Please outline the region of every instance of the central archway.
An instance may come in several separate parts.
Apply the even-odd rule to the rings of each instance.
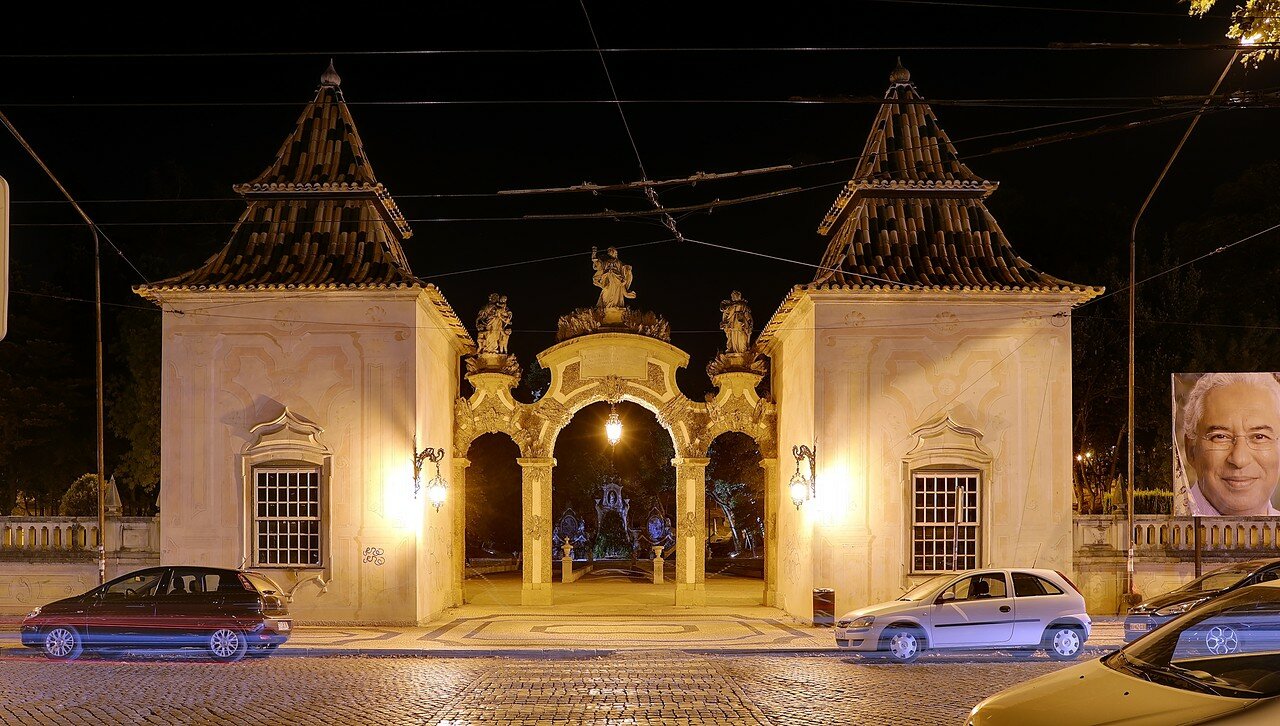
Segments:
[[[522,605],[551,605],[553,554],[551,550],[552,507],[551,486],[554,444],[562,429],[579,410],[597,402],[630,402],[650,410],[672,438],[676,474],[675,525],[677,541],[675,605],[702,605],[706,604],[704,547],[706,507],[705,486],[706,453],[712,439],[730,430],[752,436],[762,452],[776,452],[774,406],[755,392],[763,373],[748,371],[727,371],[712,377],[718,391],[702,404],[684,397],[676,383],[676,371],[688,365],[689,355],[665,341],[636,333],[606,332],[580,336],[557,344],[537,355],[539,363],[552,373],[548,392],[532,405],[518,402],[510,395],[519,378],[510,371],[477,370],[466,376],[475,389],[471,397],[457,401],[454,419],[455,450],[462,455],[455,459],[455,478],[465,494],[466,454],[473,440],[484,433],[505,432],[521,449],[523,549]],[[766,470],[766,519],[772,524],[779,499],[776,458],[766,457],[761,464]],[[765,604],[772,604],[776,585],[776,561],[765,566]],[[776,528],[768,524],[765,532],[771,543],[776,536]],[[461,570],[459,566],[457,601],[461,602]],[[459,522],[454,542],[459,540],[463,523]],[[776,547],[766,547],[766,553],[776,553]],[[462,564],[455,547],[455,564]]]

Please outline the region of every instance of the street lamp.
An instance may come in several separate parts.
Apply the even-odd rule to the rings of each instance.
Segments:
[[[807,500],[816,497],[816,443],[813,448],[803,445],[793,446],[793,455],[796,460],[796,470],[790,481],[790,492],[791,498],[797,510]],[[801,473],[800,464],[806,458],[809,463],[809,475]]]
[[[615,445],[620,441],[623,430],[623,425],[614,404],[610,402],[610,413],[605,425],[605,432],[610,445]]]
[[[428,447],[420,451],[417,450],[415,435],[413,444],[414,452],[413,458],[414,472],[414,496],[416,500],[421,488],[421,472],[425,461],[431,461],[435,466],[435,476],[427,482],[427,497],[437,512],[447,499],[448,484],[440,472],[440,463],[445,455],[445,449]]]
[[[1136,235],[1139,222],[1189,137],[1196,127],[1205,110],[1212,101],[1242,52],[1241,48],[1237,48],[1199,110],[1193,115],[1187,128],[1151,188],[1134,218],[1131,226],[1129,246],[1128,326],[1128,383],[1126,475],[1126,563],[1125,594],[1126,606],[1136,605],[1137,597],[1134,580],[1135,558],[1133,534],[1135,525],[1134,508],[1135,350],[1136,298]],[[1242,40],[1242,47],[1246,47],[1257,41],[1257,35]]]

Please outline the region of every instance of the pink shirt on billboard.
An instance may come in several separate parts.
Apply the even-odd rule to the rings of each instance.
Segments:
[[[1191,516],[1224,516],[1201,494],[1198,484],[1192,486],[1188,492],[1190,500]],[[1268,503],[1267,510],[1262,516],[1280,516],[1280,510],[1277,510],[1272,504]]]

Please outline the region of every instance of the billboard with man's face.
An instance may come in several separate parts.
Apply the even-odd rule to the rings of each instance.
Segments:
[[[1280,478],[1280,378],[1274,373],[1173,374],[1174,513],[1180,515],[1219,516],[1279,516],[1280,494],[1276,491]]]

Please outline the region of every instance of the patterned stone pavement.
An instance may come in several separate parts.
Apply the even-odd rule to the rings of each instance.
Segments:
[[[675,652],[644,651],[583,658],[361,658],[357,657],[249,659],[237,664],[214,664],[191,658],[82,659],[69,665],[28,658],[0,658],[0,722],[17,724],[118,723],[197,724],[282,723],[317,724],[428,724],[432,726],[614,724],[813,724],[858,723],[909,724],[961,723],[975,702],[1006,687],[1064,666],[1040,656],[1022,662],[999,656],[929,656],[910,666],[869,662],[833,655],[697,655]]]

